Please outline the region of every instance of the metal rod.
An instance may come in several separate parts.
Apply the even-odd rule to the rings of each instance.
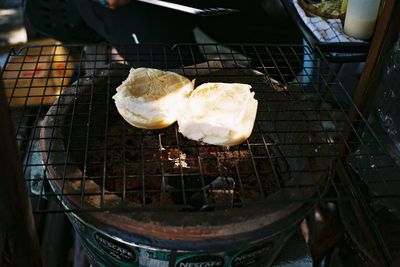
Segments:
[[[21,163],[17,150],[14,131],[12,125],[1,81],[0,82],[0,145],[2,148],[2,153],[0,153],[0,168],[2,172],[0,180],[0,266],[33,266],[31,267],[41,266],[40,249],[31,208],[31,204],[28,198],[26,185],[22,174]]]
[[[342,182],[348,186],[343,186],[343,187],[347,194],[353,196],[350,200],[357,222],[362,232],[366,242],[366,244],[371,251],[374,261],[374,266],[388,266],[391,259],[391,255],[387,250],[385,244],[382,244],[379,238],[379,232],[378,234],[372,225],[371,227],[372,220],[368,218],[365,212],[362,201],[362,197],[359,196],[359,193],[354,191],[356,187],[351,184],[351,180],[348,172],[343,164],[340,159],[337,161],[336,170],[338,175]]]

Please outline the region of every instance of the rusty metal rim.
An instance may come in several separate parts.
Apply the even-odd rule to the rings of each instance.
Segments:
[[[278,208],[268,209],[263,210],[265,215],[260,215],[260,208],[254,208],[254,213],[259,216],[255,218],[243,218],[240,222],[228,224],[223,224],[215,226],[188,225],[178,226],[167,225],[160,222],[145,222],[131,218],[134,216],[140,217],[151,216],[153,212],[128,212],[129,216],[125,213],[101,212],[87,212],[83,217],[88,214],[88,219],[93,219],[121,230],[133,233],[140,234],[145,233],[156,238],[167,240],[189,240],[194,241],[198,240],[217,239],[258,230],[271,224],[275,223],[288,216],[303,206],[303,203],[292,203],[288,205],[285,205],[283,210]],[[161,212],[160,210],[159,214],[172,215],[176,216],[182,214],[182,218],[188,216],[192,219],[196,217],[204,220],[204,216],[208,213],[201,213],[193,214],[194,213]],[[63,204],[68,207],[79,207],[80,203],[80,196],[64,196],[67,201],[63,200]],[[59,192],[63,185],[61,180],[50,180],[49,181],[52,188],[55,192]],[[48,164],[47,169],[52,177],[59,177],[60,175],[52,166]],[[243,214],[242,211],[233,211],[229,217]],[[41,150],[45,151],[44,147],[45,139],[41,139],[40,144]],[[66,183],[63,190],[68,190],[72,189]],[[42,153],[44,161],[48,160],[46,153]],[[84,204],[90,205],[88,202]],[[247,224],[243,225],[244,221]]]
[[[112,236],[116,236],[125,242],[167,249],[188,250],[192,249],[205,250],[226,249],[231,248],[257,240],[263,240],[279,234],[296,225],[303,219],[306,214],[312,210],[316,203],[307,205],[303,204],[293,204],[286,206],[284,212],[280,210],[256,218],[252,220],[244,219],[246,222],[245,226],[251,226],[244,229],[243,222],[228,224],[223,224],[216,226],[174,226],[152,222],[145,222],[136,220],[123,214],[108,212],[90,212],[74,213],[75,216],[96,228],[106,232]],[[74,197],[68,199],[62,203],[66,209],[79,203],[79,200]],[[60,186],[60,181],[55,182],[54,180],[49,182],[54,191],[55,186]],[[138,212],[136,213],[129,213],[129,215],[143,216],[146,212]],[[50,166],[47,167],[51,175],[55,175],[55,170]],[[189,216],[193,217],[193,214],[181,213],[185,216]],[[204,216],[204,213],[196,215]]]

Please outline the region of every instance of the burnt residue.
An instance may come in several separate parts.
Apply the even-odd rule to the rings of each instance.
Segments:
[[[239,207],[253,202],[262,200],[266,195],[271,194],[279,190],[279,185],[274,176],[272,168],[280,169],[279,165],[275,162],[266,163],[266,159],[253,159],[247,145],[229,148],[206,145],[178,136],[179,142],[175,133],[176,124],[164,130],[152,131],[138,129],[124,122],[122,118],[117,118],[108,128],[106,137],[100,136],[89,139],[87,158],[81,164],[81,169],[85,171],[85,175],[91,178],[101,186],[104,180],[105,189],[136,204],[157,206],[168,205],[176,205],[178,210],[186,211],[224,209]],[[72,144],[78,148],[81,144]],[[279,182],[282,176],[278,176]]]

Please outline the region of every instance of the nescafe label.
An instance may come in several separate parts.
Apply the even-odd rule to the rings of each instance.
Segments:
[[[267,243],[265,244],[259,245],[248,249],[238,255],[232,260],[231,265],[233,267],[244,267],[251,266],[254,264],[271,249],[272,245],[271,243]]]
[[[115,240],[100,233],[95,233],[95,239],[99,246],[108,254],[114,258],[120,261],[127,262],[136,262],[138,257],[137,256],[137,252],[132,248],[125,244],[119,242]]]
[[[218,256],[212,255],[206,255],[202,256],[194,256],[187,258],[184,259],[180,261],[176,264],[176,267],[220,267],[224,266],[224,259]]]

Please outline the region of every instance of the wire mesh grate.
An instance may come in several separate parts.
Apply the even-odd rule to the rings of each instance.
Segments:
[[[27,47],[17,51],[11,51],[2,75],[12,114],[17,140],[23,160],[22,164],[35,212],[128,211],[157,211],[203,213],[250,210],[257,212],[273,209],[310,206],[322,201],[333,202],[361,199],[370,210],[382,205],[398,214],[399,204],[399,169],[379,138],[360,114],[355,122],[350,120],[348,114],[356,109],[350,97],[322,58],[307,46],[275,45],[212,44],[204,45],[180,44],[171,48],[161,45],[120,46],[117,50],[109,46],[83,46],[79,45]],[[176,124],[164,129],[151,131],[137,129],[124,121],[119,115],[111,98],[131,67],[149,67],[174,71],[196,81],[196,85],[206,82],[238,82],[250,84],[259,103],[256,122],[251,137],[242,144],[228,148],[208,145],[186,139],[179,132]],[[340,179],[336,176],[338,163],[346,165],[347,179]],[[47,205],[54,199],[58,205]]]
[[[123,54],[125,59],[119,58],[117,53],[109,47],[94,46],[89,49],[76,46],[66,47],[62,46],[30,47],[11,53],[3,75],[9,104],[13,107],[17,138],[24,156],[32,152],[43,152],[33,150],[32,140],[40,140],[37,132],[45,127],[40,124],[50,105],[56,106],[56,110],[68,107],[68,112],[47,115],[68,120],[68,123],[62,124],[55,120],[52,129],[64,128],[65,133],[62,138],[67,145],[64,152],[84,155],[83,162],[88,162],[89,152],[108,154],[108,146],[123,139],[126,143],[117,145],[116,151],[156,149],[159,154],[164,135],[174,140],[177,149],[182,138],[175,130],[167,129],[164,133],[135,131],[121,120],[115,130],[110,125],[111,109],[115,110],[109,96],[113,94],[112,89],[119,85],[119,80],[126,78],[123,73],[130,68],[126,65],[120,65],[121,72],[109,73],[114,63],[129,63],[133,66],[147,66],[175,70],[191,78],[199,78],[200,82],[229,79],[251,83],[260,103],[259,114],[253,133],[247,143],[227,151],[214,147],[221,155],[235,152],[251,154],[251,160],[264,159],[272,159],[271,149],[277,148],[277,152],[296,146],[289,154],[279,156],[285,159],[293,157],[314,157],[317,150],[318,156],[336,160],[340,146],[345,146],[349,151],[353,151],[365,142],[360,134],[352,127],[357,140],[344,140],[342,125],[349,122],[345,114],[352,108],[351,102],[337,81],[333,78],[327,65],[321,63],[318,67],[303,62],[303,58],[310,58],[314,53],[306,47],[296,46],[234,45],[230,48],[216,45],[204,45],[200,46],[180,45],[171,50],[163,46],[144,46],[126,47]],[[75,89],[69,90],[71,96],[85,98],[85,100],[62,103],[57,100],[60,92],[65,91],[72,83]],[[96,79],[102,76],[102,72],[106,73],[104,79],[107,84],[107,90],[97,90]],[[107,157],[102,157],[92,164],[85,164],[83,172],[87,171],[87,165],[107,165]],[[82,93],[79,89],[81,78],[90,81],[83,86],[90,88]],[[308,136],[308,140],[290,139],[288,134]],[[156,138],[147,144],[137,141],[150,136]],[[89,142],[96,137],[101,145],[95,148]],[[364,153],[379,156],[379,150],[374,149]],[[269,140],[274,135],[289,140]],[[198,150],[204,146],[200,144],[187,144],[183,146],[196,146]],[[153,160],[142,158],[142,163]],[[70,162],[59,162],[62,167]],[[261,79],[259,73],[266,74]],[[198,64],[205,59],[206,63]],[[274,88],[269,90],[263,87]]]

